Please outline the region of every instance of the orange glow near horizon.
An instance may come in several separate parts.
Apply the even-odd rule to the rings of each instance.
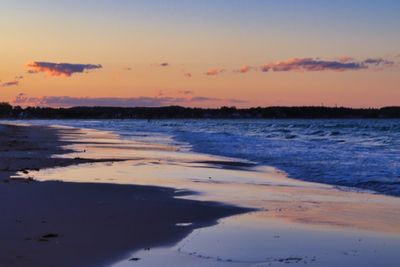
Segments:
[[[30,101],[50,97],[69,97],[70,103],[81,98],[107,99],[142,98],[163,104],[173,103],[184,106],[217,107],[224,105],[241,107],[262,106],[325,105],[329,106],[376,107],[400,105],[400,38],[398,32],[400,20],[390,3],[374,21],[364,21],[362,25],[356,18],[360,9],[366,14],[375,10],[355,5],[349,7],[348,22],[344,23],[331,15],[331,10],[340,8],[334,4],[328,8],[323,4],[310,5],[303,1],[298,4],[283,4],[279,1],[245,3],[235,0],[228,2],[222,1],[211,10],[211,2],[183,4],[178,1],[167,6],[158,1],[140,1],[132,3],[121,0],[80,5],[74,2],[61,4],[42,0],[35,4],[27,1],[23,3],[8,2],[0,13],[0,28],[3,38],[0,47],[0,100],[25,106],[39,102]],[[317,10],[326,17],[308,20],[310,10]],[[25,95],[25,102],[16,103],[17,95]],[[383,28],[387,30],[377,35],[377,29]],[[299,26],[297,31],[290,30],[294,24]],[[284,11],[292,16],[278,16]],[[76,13],[76,18],[69,17],[70,12]],[[205,20],[192,14],[204,15]],[[353,36],[354,32],[359,32],[356,40]],[[46,105],[46,101],[40,101],[41,105]]]

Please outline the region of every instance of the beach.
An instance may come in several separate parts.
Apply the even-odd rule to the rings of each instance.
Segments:
[[[261,166],[248,161],[197,153],[170,145],[124,139],[112,132],[65,127],[1,125],[1,164],[0,209],[4,215],[0,219],[1,234],[0,243],[0,263],[5,266],[108,266],[117,267],[140,266],[281,266],[286,264],[320,266],[397,266],[400,257],[397,251],[400,244],[400,198],[381,195],[371,192],[291,179],[284,173],[270,166]]]
[[[59,141],[59,135],[79,135],[78,131],[65,129],[61,130],[45,127],[1,125],[0,149],[1,157],[0,209],[2,213],[0,220],[0,266],[106,266],[117,260],[128,256],[131,251],[159,245],[173,244],[191,232],[194,228],[215,224],[217,219],[246,211],[245,209],[208,202],[197,201],[174,198],[191,193],[182,191],[178,192],[172,188],[144,186],[62,182],[57,181],[45,182],[37,182],[29,177],[18,179],[9,179],[18,171],[29,176],[29,171],[93,162],[114,162],[122,159],[53,158],[52,156],[72,152],[61,148],[68,141]],[[184,227],[178,224],[192,221],[194,224]]]

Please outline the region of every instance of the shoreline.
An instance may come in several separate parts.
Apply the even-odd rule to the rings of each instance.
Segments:
[[[356,120],[350,125],[343,121],[320,124],[314,121],[291,120],[290,124],[282,121],[274,123],[263,120],[255,120],[252,126],[246,122],[225,121],[220,127],[218,121],[201,122],[192,120],[186,121],[173,120],[166,122],[156,120],[151,122],[140,120],[96,120],[92,121],[80,120],[72,122],[67,120],[45,120],[41,121],[18,121],[23,123],[27,122],[36,125],[47,125],[58,124],[86,130],[90,129],[115,133],[115,139],[120,139],[170,145],[180,150],[220,157],[227,157],[237,161],[249,161],[261,166],[265,165],[272,166],[284,172],[291,178],[304,181],[320,183],[357,190],[370,191],[383,195],[399,197],[398,177],[400,173],[396,168],[398,156],[395,152],[399,147],[397,129],[399,125],[396,121],[379,122],[375,120],[370,120],[365,128],[363,122]],[[232,134],[224,135],[224,126],[232,130]],[[209,126],[216,133],[207,133]],[[393,129],[388,132],[384,129]]]
[[[73,143],[64,140],[60,141],[60,134],[79,134],[76,130],[56,129],[47,127],[31,126],[0,125],[1,136],[0,149],[0,209],[3,213],[0,219],[0,263],[8,267],[21,266],[69,266],[96,267],[105,266],[125,257],[135,250],[150,247],[176,243],[195,229],[216,224],[217,219],[249,211],[248,209],[225,205],[219,203],[176,198],[193,193],[188,191],[177,191],[171,188],[152,186],[62,182],[54,181],[39,182],[32,179],[10,179],[9,177],[19,171],[29,176],[30,172],[45,168],[73,166],[77,164],[100,162],[117,162],[122,160],[113,158],[103,159],[73,158],[59,157],[74,151],[62,148]],[[189,222],[193,224],[183,226],[179,225]]]

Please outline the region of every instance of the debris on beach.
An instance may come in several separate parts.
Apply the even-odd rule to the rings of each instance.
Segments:
[[[51,233],[43,235],[37,240],[40,242],[49,242],[50,240],[51,239],[59,237],[59,234],[55,233]]]
[[[51,238],[55,238],[59,236],[58,234],[54,233],[48,233],[50,234],[43,235],[42,238],[47,238],[45,239]]]

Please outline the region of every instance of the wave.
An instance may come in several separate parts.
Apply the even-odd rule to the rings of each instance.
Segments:
[[[217,155],[233,157],[249,160],[259,164],[273,166],[286,172],[290,177],[310,181],[342,186],[347,186],[370,190],[389,195],[400,196],[400,120],[381,120],[375,119],[341,120],[221,120],[209,119],[211,120],[153,120],[149,122],[145,120],[109,120],[47,121],[47,123],[114,131],[118,133],[124,138],[132,138],[139,141],[180,145],[185,148],[190,147],[193,151]]]

